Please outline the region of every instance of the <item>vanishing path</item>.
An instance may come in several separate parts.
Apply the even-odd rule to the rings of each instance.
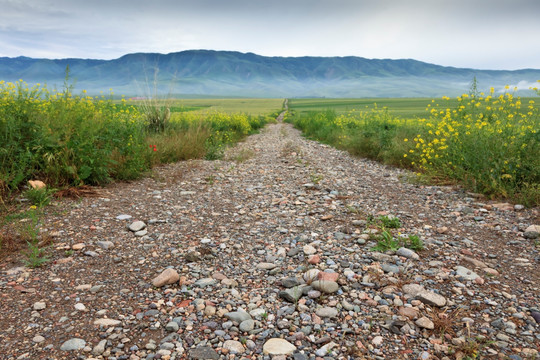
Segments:
[[[302,138],[291,126],[278,121],[231,150],[222,161],[191,161],[158,168],[150,178],[127,184],[115,184],[100,191],[100,196],[76,202],[65,201],[49,208],[43,225],[53,237],[53,260],[41,269],[31,270],[8,263],[0,264],[0,354],[2,359],[284,359],[283,352],[295,359],[399,359],[456,358],[448,351],[464,351],[469,341],[485,357],[517,354],[523,359],[536,353],[540,339],[538,323],[539,255],[531,232],[523,234],[528,226],[539,223],[537,210],[501,210],[456,188],[414,185],[406,181],[409,173],[352,157],[340,151]],[[365,233],[375,229],[367,220],[382,215],[398,216],[402,225],[395,233],[420,235],[427,247],[418,256],[410,250],[399,250],[400,256],[369,251],[378,236]],[[180,274],[180,281],[161,287],[152,287],[152,280],[168,267]],[[136,235],[126,228],[136,220],[144,221],[146,228]]]

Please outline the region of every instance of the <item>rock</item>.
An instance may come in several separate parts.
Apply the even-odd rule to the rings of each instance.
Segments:
[[[263,354],[268,355],[290,355],[297,349],[294,345],[283,339],[277,338],[274,338],[267,340],[263,346]]]
[[[142,221],[135,221],[128,226],[128,229],[133,232],[137,232],[142,230],[146,228],[146,224]]]
[[[321,280],[317,280],[312,282],[311,285],[315,290],[318,290],[325,293],[334,293],[338,291],[339,287],[339,286],[336,282],[332,281]]]
[[[428,318],[424,316],[415,321],[415,323],[416,325],[422,328],[427,328],[425,329],[433,330],[434,328],[434,323]]]
[[[61,344],[60,350],[65,351],[73,351],[83,349],[86,345],[86,341],[82,339],[78,338],[73,338]]]
[[[166,330],[170,332],[177,332],[179,328],[179,326],[177,322],[171,321],[170,322],[169,321],[165,327]]]
[[[78,304],[74,304],[76,305],[74,306],[76,310],[80,311],[84,311],[86,310],[86,306],[85,305],[81,303],[76,303]]]
[[[329,272],[323,271],[318,273],[318,280],[331,281],[335,282],[338,280],[339,276],[339,274],[334,272]]]
[[[413,319],[417,318],[419,314],[419,310],[415,308],[409,307],[400,307],[398,311],[398,313],[402,316],[404,316],[412,320]]]
[[[372,340],[372,344],[376,346],[380,346],[383,342],[383,340],[384,340],[382,336],[375,336]]]
[[[175,270],[171,268],[167,268],[158,276],[152,280],[152,285],[156,287],[161,287],[165,285],[172,284],[178,281],[179,281],[180,277],[176,270]]]
[[[84,249],[87,246],[83,243],[79,243],[72,245],[72,249],[77,251],[80,250]]]
[[[132,216],[130,215],[125,214],[121,214],[116,217],[117,220],[127,220],[132,218]]]
[[[304,244],[303,249],[304,254],[309,255],[315,254],[316,253],[316,249],[313,246],[309,245],[305,245]]]
[[[196,287],[203,288],[208,286],[212,286],[216,284],[217,284],[217,280],[216,280],[212,278],[204,278],[196,281],[193,285]]]
[[[42,181],[38,180],[29,180],[28,182],[29,186],[33,189],[38,189],[36,190],[44,189],[46,188],[46,184]]]
[[[488,266],[483,262],[481,261],[470,257],[464,256],[462,256],[462,259],[467,262],[478,268],[485,268]]]
[[[531,315],[538,324],[540,324],[540,313],[535,311],[533,311],[532,310]]]
[[[223,347],[225,349],[230,350],[228,351],[232,354],[240,354],[244,352],[246,350],[245,349],[242,344],[238,341],[232,340],[228,340],[224,342]]]
[[[116,326],[122,323],[120,322],[122,321],[106,318],[101,318],[103,319],[98,319],[94,321],[94,325],[107,326],[105,327],[112,326]]]
[[[473,281],[479,277],[480,276],[473,271],[469,269],[462,266],[457,266],[456,269],[456,277],[460,278],[460,279],[469,281]]]
[[[442,307],[445,306],[447,301],[446,298],[441,295],[435,293],[430,291],[420,292],[416,297],[417,299],[426,304],[432,306]]]
[[[239,323],[241,323],[246,320],[251,320],[251,316],[246,312],[242,310],[240,310],[233,312],[229,312],[224,315],[226,317],[230,320]]]
[[[36,343],[40,343],[46,340],[45,339],[44,337],[40,335],[37,335],[31,340]]]
[[[424,287],[422,285],[418,284],[406,284],[404,285],[403,285],[402,289],[404,293],[409,295],[413,297],[415,297],[422,292],[424,292],[426,291]]]
[[[46,303],[44,302],[37,302],[33,304],[33,309],[38,311],[43,310],[46,308]]]
[[[287,289],[278,293],[279,297],[284,299],[289,302],[294,303],[295,303],[301,298],[302,294],[302,288],[298,286],[295,287],[290,289]]]
[[[274,269],[277,265],[276,264],[263,262],[264,263],[261,263],[257,264],[256,268],[259,269],[266,270],[270,270]]]
[[[102,340],[92,349],[92,354],[96,356],[99,356],[105,352],[107,341],[106,339]]]
[[[239,326],[239,329],[244,332],[248,332],[254,329],[255,322],[254,321],[254,320],[249,319],[241,322]]]
[[[110,249],[114,247],[114,243],[110,241],[99,241],[95,244],[99,247],[105,250],[106,250]]]
[[[193,251],[189,251],[184,257],[187,263],[188,262],[196,262],[201,261],[201,257],[199,252]]]
[[[400,270],[398,266],[392,264],[384,263],[380,265],[382,266],[381,267],[384,272],[389,273],[399,274]]]
[[[321,260],[319,255],[315,254],[313,255],[311,255],[308,259],[308,263],[314,265],[319,263],[320,261]]]
[[[316,350],[315,354],[320,357],[324,357],[328,355],[334,347],[338,346],[339,345],[332,341],[324,345],[320,348]]]
[[[396,254],[403,257],[414,260],[418,260],[419,259],[419,255],[414,251],[410,249],[403,247],[402,247],[397,250]]]
[[[327,318],[337,317],[338,313],[338,311],[336,308],[330,307],[324,307],[316,310],[316,315],[320,317],[329,317]]]
[[[315,269],[310,269],[304,273],[303,277],[307,284],[312,284],[310,283],[318,279],[318,275],[320,271],[321,270]]]
[[[189,354],[190,359],[197,360],[217,360],[219,359],[219,355],[212,347],[208,346],[200,346],[190,351]]]
[[[283,286],[287,288],[291,288],[300,285],[300,280],[299,280],[295,277],[288,277],[290,278],[285,278],[281,280],[282,287]]]

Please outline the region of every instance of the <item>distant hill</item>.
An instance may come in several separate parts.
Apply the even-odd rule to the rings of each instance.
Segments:
[[[203,50],[191,50],[167,54],[146,53],[129,54],[113,60],[69,59],[37,59],[25,57],[10,58],[0,57],[0,80],[11,81],[22,79],[30,84],[47,83],[49,87],[61,88],[64,80],[66,65],[70,68],[70,76],[77,90],[85,89],[92,94],[103,92],[107,94],[111,88],[115,93],[130,96],[153,96],[157,92],[170,95],[268,97],[427,97],[447,95],[451,96],[466,92],[475,75],[482,90],[492,87],[502,88],[506,85],[518,85],[526,89],[540,78],[540,69],[528,69],[513,71],[480,70],[439,66],[410,59],[395,60],[383,59],[368,59],[359,57],[266,57],[250,53]]]

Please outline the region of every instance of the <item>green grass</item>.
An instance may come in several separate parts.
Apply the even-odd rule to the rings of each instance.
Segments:
[[[453,98],[448,101],[443,101],[442,99],[422,98],[361,98],[357,99],[345,98],[328,98],[306,99],[294,99],[289,99],[289,108],[300,114],[306,113],[312,111],[322,111],[328,109],[335,111],[337,115],[346,114],[353,110],[360,111],[370,111],[376,107],[380,109],[385,107],[388,108],[389,114],[393,116],[408,119],[426,117],[429,113],[425,110],[428,105],[434,106],[442,104],[452,108],[457,106],[458,102],[457,98]],[[526,103],[530,100],[534,100],[534,98],[522,98],[522,102]],[[535,107],[540,110],[540,102],[536,102]]]
[[[209,112],[220,112],[229,114],[238,113],[243,113],[255,116],[272,114],[278,112],[282,107],[283,99],[264,99],[254,98],[250,99],[245,98],[241,99],[172,99],[168,100],[171,113],[180,112],[194,112],[203,114]],[[138,106],[145,100],[129,100],[127,104]]]

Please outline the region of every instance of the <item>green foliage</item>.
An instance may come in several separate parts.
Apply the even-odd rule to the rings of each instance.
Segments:
[[[454,99],[444,97],[440,100],[432,100],[424,110],[424,118],[403,119],[396,116],[385,107],[380,108],[376,104],[361,111],[355,110],[354,106],[370,100],[360,99],[294,99],[289,102],[292,116],[287,119],[309,137],[348,151],[352,154],[407,168],[415,169],[418,175],[426,176],[432,180],[447,182],[457,182],[472,190],[493,197],[508,198],[528,206],[540,205],[540,131],[540,109],[533,99],[521,99],[508,92],[496,96],[493,87],[488,95],[479,92],[477,83],[473,82],[469,93]],[[418,110],[419,100],[403,99],[381,99],[378,103],[393,104],[399,109],[409,109],[411,114]],[[416,105],[407,108],[406,102]]]
[[[393,236],[390,231],[384,230],[383,230],[381,234],[378,238],[377,244],[373,247],[371,249],[372,251],[385,252],[390,250],[391,251],[395,251],[400,248],[399,243],[399,241],[395,240]]]
[[[34,205],[40,208],[46,206],[50,203],[52,194],[54,193],[54,189],[50,189],[46,187],[44,188],[31,188],[25,191],[23,195]]]
[[[401,228],[401,224],[400,219],[394,216],[388,217],[390,216],[379,216],[377,220],[381,223],[384,228]]]
[[[34,268],[39,267],[49,261],[49,257],[46,255],[45,250],[38,246],[37,242],[33,242],[27,241],[28,249],[24,252],[27,258],[23,260],[24,264],[29,267]]]
[[[424,249],[424,245],[421,239],[416,235],[410,235],[406,238],[402,238],[402,242],[404,246],[415,251],[420,251]]]

